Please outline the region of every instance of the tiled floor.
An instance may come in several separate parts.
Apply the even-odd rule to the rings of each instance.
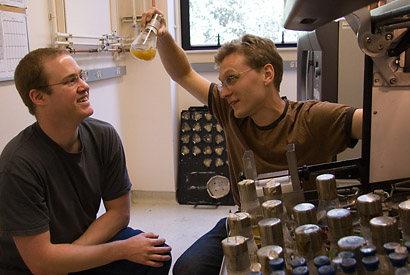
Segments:
[[[214,226],[220,218],[227,216],[229,210],[236,211],[236,206],[207,206],[179,205],[176,200],[174,193],[150,192],[134,192],[132,194],[132,200],[131,219],[130,226],[136,229],[139,229],[145,232],[154,232],[167,240],[167,244],[172,247],[173,264],[180,255],[195,241]]]

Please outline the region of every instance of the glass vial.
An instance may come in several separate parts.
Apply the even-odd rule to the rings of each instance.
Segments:
[[[156,55],[157,41],[157,32],[161,24],[162,16],[156,13],[151,20],[146,26],[145,28],[132,43],[130,51],[133,56],[139,59],[148,61],[153,59]]]

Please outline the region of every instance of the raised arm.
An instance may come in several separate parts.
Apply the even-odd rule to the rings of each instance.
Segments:
[[[177,45],[175,41],[166,28],[166,21],[164,19],[158,32],[158,51],[163,65],[170,77],[190,93],[204,104],[208,105],[208,95],[210,84],[210,82],[193,70],[183,49]],[[151,8],[142,15],[141,26],[144,29],[146,22],[149,22],[153,15],[156,13],[163,15],[162,12],[155,8]]]

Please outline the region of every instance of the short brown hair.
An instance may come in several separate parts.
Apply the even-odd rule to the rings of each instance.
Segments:
[[[279,54],[277,49],[274,43],[270,39],[259,37],[254,35],[246,34],[240,39],[234,40],[221,46],[217,53],[215,57],[215,62],[219,65],[221,64],[224,58],[231,54],[236,52],[241,53],[245,56],[248,65],[253,68],[257,68],[262,67],[267,64],[271,64],[275,71],[274,82],[275,88],[279,91],[283,73],[283,59]]]
[[[68,51],[62,48],[40,48],[30,52],[20,60],[20,61],[14,72],[14,77],[15,85],[24,103],[28,108],[30,113],[35,116],[35,106],[31,100],[29,95],[30,89],[41,89],[49,94],[51,93],[50,89],[47,87],[44,87],[48,85],[48,77],[44,71],[44,64],[46,60],[52,59],[64,54],[69,54]]]

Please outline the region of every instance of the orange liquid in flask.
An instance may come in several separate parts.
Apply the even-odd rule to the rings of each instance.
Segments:
[[[151,49],[142,51],[136,51],[132,49],[130,51],[132,55],[139,59],[145,60],[147,61],[151,60],[155,57],[156,53],[156,51],[155,49]]]

